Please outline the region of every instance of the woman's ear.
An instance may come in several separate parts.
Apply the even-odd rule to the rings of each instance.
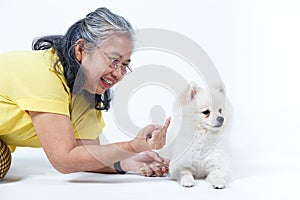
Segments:
[[[84,50],[84,41],[83,39],[79,39],[78,41],[77,39],[74,49],[75,56],[78,62],[81,62],[82,58],[82,54]]]

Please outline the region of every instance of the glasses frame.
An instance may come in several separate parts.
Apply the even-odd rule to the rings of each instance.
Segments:
[[[121,67],[121,71],[123,75],[127,74],[133,71],[131,67],[129,66],[131,65],[124,65],[120,59],[118,58],[113,58],[108,55],[105,51],[102,51],[106,57],[110,60],[110,62],[109,66],[113,68],[114,69],[119,69],[117,68]]]

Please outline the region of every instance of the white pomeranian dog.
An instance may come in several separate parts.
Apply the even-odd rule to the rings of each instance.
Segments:
[[[187,187],[193,187],[195,184],[195,179],[200,179],[204,178],[216,189],[222,189],[226,187],[229,180],[229,169],[228,165],[229,157],[227,146],[227,141],[224,136],[224,128],[228,120],[227,109],[228,103],[225,96],[225,92],[223,84],[219,84],[209,90],[205,90],[199,87],[196,83],[192,82],[188,86],[180,98],[179,106],[174,106],[175,110],[173,118],[173,122],[174,126],[173,131],[176,129],[178,133],[171,143],[167,141],[167,146],[162,150],[160,154],[170,159],[169,174],[171,178],[179,181],[182,186]]]

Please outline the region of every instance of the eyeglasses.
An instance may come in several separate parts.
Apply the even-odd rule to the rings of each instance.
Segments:
[[[124,75],[130,72],[132,72],[132,68],[127,64],[123,64],[121,60],[118,58],[114,58],[110,57],[107,53],[103,51],[104,55],[109,59],[110,59],[110,67],[112,67],[114,69],[119,69],[117,68],[121,67],[121,73]]]

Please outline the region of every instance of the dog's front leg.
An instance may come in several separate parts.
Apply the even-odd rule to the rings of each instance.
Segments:
[[[214,189],[224,189],[226,186],[228,182],[229,176],[227,170],[221,168],[217,168],[213,170],[207,175],[206,180],[212,185]]]
[[[182,186],[187,187],[193,187],[195,185],[195,181],[193,176],[191,172],[187,170],[182,170],[180,173],[180,182]]]

